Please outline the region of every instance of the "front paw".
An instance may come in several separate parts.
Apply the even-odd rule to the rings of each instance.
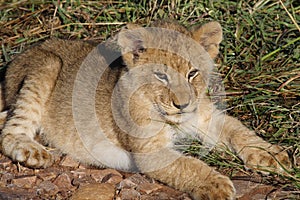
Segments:
[[[42,167],[44,168],[50,166],[53,162],[53,158],[51,154],[41,145],[37,143],[26,138],[27,139],[6,136],[2,140],[2,150],[4,154],[10,157],[15,161],[22,163],[27,166],[30,167],[38,168]]]
[[[267,148],[255,147],[246,147],[242,150],[241,155],[241,156],[245,163],[246,167],[247,168],[259,171],[264,174],[268,174],[270,172],[284,173],[291,168],[291,163],[288,156],[287,152],[283,150],[280,146],[276,145],[271,145],[271,146]]]
[[[203,185],[193,191],[192,194],[193,199],[198,200],[217,200],[215,199],[222,200],[231,200],[235,199],[235,189],[231,180],[227,177],[217,173],[208,177],[207,179],[203,181]]]

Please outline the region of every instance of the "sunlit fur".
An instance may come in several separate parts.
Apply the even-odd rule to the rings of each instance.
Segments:
[[[2,152],[14,160],[30,167],[47,167],[53,163],[53,156],[45,147],[34,140],[37,132],[39,131],[44,143],[56,148],[83,163],[104,167],[143,172],[149,176],[180,190],[187,192],[195,199],[234,199],[235,191],[232,183],[228,177],[222,175],[198,159],[182,155],[176,148],[176,142],[181,139],[192,137],[200,140],[209,147],[216,145],[226,145],[238,154],[249,168],[260,170],[266,168],[281,172],[282,168],[278,161],[287,167],[291,166],[287,154],[278,146],[269,144],[261,139],[235,119],[226,115],[216,109],[206,93],[209,76],[213,64],[212,59],[216,57],[222,36],[220,23],[212,22],[189,29],[170,21],[164,22],[154,22],[153,26],[176,31],[180,33],[172,35],[162,35],[166,31],[158,30],[154,34],[136,25],[129,25],[121,31],[119,35],[111,40],[117,44],[122,54],[122,60],[113,67],[108,67],[102,76],[97,87],[95,96],[80,96],[85,90],[75,92],[82,98],[82,105],[95,97],[95,105],[86,104],[95,110],[99,126],[105,135],[90,134],[90,127],[94,128],[89,116],[75,122],[80,126],[86,128],[86,132],[77,131],[74,120],[73,89],[77,73],[86,56],[95,49],[96,45],[85,41],[69,41],[57,39],[51,39],[41,44],[32,47],[16,58],[10,65],[7,71],[4,88],[4,109],[0,116],[2,124],[1,142]],[[178,50],[178,54],[167,50],[147,47],[165,44]],[[196,45],[192,47],[179,38],[180,34],[191,39]],[[86,81],[96,79],[98,77],[89,77]],[[96,62],[97,67],[106,67]],[[189,47],[194,49],[189,52]],[[79,117],[85,116],[84,112]]]

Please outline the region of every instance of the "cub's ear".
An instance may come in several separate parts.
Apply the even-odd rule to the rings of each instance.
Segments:
[[[217,22],[210,22],[198,27],[196,27],[191,30],[192,36],[192,38],[200,43],[205,49],[209,54],[211,58],[215,58],[219,52],[219,45],[222,40],[222,30],[221,25]]]
[[[139,58],[141,53],[143,53],[145,49],[143,40],[144,40],[143,34],[144,30],[143,28],[137,25],[133,24],[127,24],[126,27],[122,28],[117,37],[118,37],[117,42],[121,49],[122,56],[124,61],[127,66],[129,66],[135,63],[135,61]]]

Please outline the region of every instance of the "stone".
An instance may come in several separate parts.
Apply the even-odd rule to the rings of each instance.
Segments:
[[[141,196],[141,194],[137,191],[133,189],[124,189],[119,193],[118,198],[118,199],[123,200],[139,200]]]
[[[12,179],[14,179],[14,175],[11,173],[4,172],[1,176],[0,179],[1,183],[4,185],[9,184],[7,183],[11,182]]]
[[[126,188],[124,189],[129,188],[135,187],[138,185],[132,181],[132,180],[128,178],[123,180],[118,184],[117,188],[119,189]]]
[[[36,196],[36,192],[34,190],[19,188],[14,188],[12,191],[11,188],[5,187],[0,187],[0,199],[3,200],[18,200],[33,199],[32,197]]]
[[[0,168],[7,169],[5,168],[9,167],[12,163],[11,159],[10,159],[6,157],[2,157],[0,160]]]
[[[71,184],[71,180],[68,174],[64,173],[60,174],[53,182],[60,190],[66,191],[73,190],[75,189],[73,185]]]
[[[53,172],[40,172],[38,175],[38,177],[44,181],[49,180],[54,180],[57,176],[57,174]]]
[[[127,179],[131,181],[133,184],[138,185],[145,183],[146,183],[150,182],[144,177],[140,174],[135,174],[133,175],[128,178]]]
[[[51,196],[57,194],[59,192],[59,188],[54,184],[50,181],[46,180],[46,181],[41,182],[39,185],[37,190],[39,194],[47,194]]]
[[[101,170],[91,170],[91,176],[95,181],[100,183],[103,182],[101,183],[107,182],[110,178],[116,176],[121,178],[114,178],[114,180],[111,180],[111,183],[115,183],[117,180],[117,183],[121,181],[123,179],[121,174],[117,171],[113,169],[105,169]]]
[[[134,174],[129,177],[123,180],[118,184],[117,185],[117,189],[121,190],[122,189],[126,189],[135,188],[145,183],[149,183],[149,181],[141,175],[139,174]]]
[[[145,194],[149,194],[160,189],[162,187],[158,184],[154,183],[143,183],[137,186],[137,191],[139,191],[141,193]]]
[[[12,180],[12,184],[18,186],[16,187],[25,188],[32,188],[35,184],[37,180],[37,177],[35,176],[24,176],[26,177],[22,177],[16,178]]]
[[[67,167],[78,168],[79,164],[79,162],[74,160],[74,159],[69,156],[65,156],[61,162],[60,165],[63,166]]]
[[[89,173],[90,173],[88,169],[78,168],[80,169],[78,169],[71,171],[72,174],[77,177],[80,178],[87,175]]]
[[[115,175],[111,175],[113,176],[110,176],[108,180],[104,182],[109,183],[111,183],[109,184],[115,185],[121,182],[123,179],[122,177]]]
[[[72,197],[71,196],[71,200],[113,200],[115,195],[115,188],[113,185],[106,183],[94,183],[96,184],[91,184],[85,185],[76,190]]]

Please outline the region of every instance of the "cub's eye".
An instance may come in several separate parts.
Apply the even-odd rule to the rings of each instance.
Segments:
[[[160,72],[156,72],[153,74],[157,77],[156,78],[164,82],[167,82],[168,80],[168,76],[165,74]]]
[[[195,70],[190,71],[188,75],[188,78],[189,80],[193,78],[197,75],[199,71],[195,69]]]

